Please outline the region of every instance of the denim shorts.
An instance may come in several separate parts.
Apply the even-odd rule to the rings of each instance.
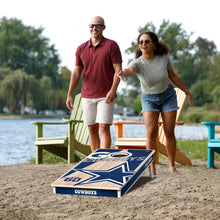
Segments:
[[[179,108],[177,105],[177,99],[176,92],[173,87],[172,84],[170,84],[165,92],[164,92],[157,94],[147,94],[143,92],[142,93],[141,97],[142,107],[142,112],[158,111],[159,112],[168,112],[172,111],[180,109]]]

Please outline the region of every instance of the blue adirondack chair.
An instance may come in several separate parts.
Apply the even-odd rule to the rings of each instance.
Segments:
[[[208,127],[208,158],[208,167],[210,167],[214,168],[214,154],[215,152],[220,154],[220,139],[216,139],[215,136],[215,127],[216,125],[220,125],[220,122],[201,122],[201,124],[203,124],[207,127]]]
[[[89,147],[88,142],[89,136],[88,127],[83,125],[83,112],[81,102],[81,93],[75,96],[74,102],[74,106],[70,119],[63,122],[30,122],[36,126],[36,138],[35,142],[36,148],[36,164],[43,163],[43,150],[53,153],[63,158],[68,160],[68,163],[72,163],[81,159],[80,155],[81,156],[88,156],[91,152],[90,145]],[[68,126],[67,135],[63,137],[43,137],[43,125],[53,125],[57,126],[67,124]]]

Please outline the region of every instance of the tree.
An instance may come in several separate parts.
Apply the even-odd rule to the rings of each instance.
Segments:
[[[216,83],[214,84],[219,85],[220,83],[220,53],[216,53],[218,54],[214,55],[209,63],[209,69],[207,73],[207,78],[211,79]]]
[[[163,20],[163,22],[160,26],[158,31],[157,34],[159,37],[159,39],[163,41],[170,46],[170,51],[169,56],[170,56],[173,63],[176,63],[181,55],[189,53],[192,49],[192,47],[190,43],[190,37],[192,36],[192,32],[188,35],[184,29],[182,28],[182,24],[172,23],[171,24],[169,20],[167,21]]]
[[[33,81],[33,76],[29,75],[27,75],[24,71],[20,70],[16,70],[18,71],[10,71],[10,73],[1,81],[0,86],[0,96],[3,101],[4,105],[8,107],[10,113],[15,113],[20,109],[22,105],[26,105],[27,101],[27,98],[29,94],[30,86],[30,81]]]
[[[0,21],[0,66],[4,67],[8,67],[14,70],[20,69],[24,71],[29,75],[33,74],[38,80],[43,76],[50,76],[55,84],[58,74],[58,66],[60,62],[59,57],[56,50],[54,45],[49,45],[49,39],[42,35],[44,29],[41,27],[36,29],[36,28],[29,26],[24,26],[20,20],[14,18],[10,19],[3,17]]]
[[[194,105],[197,106],[202,106],[206,103],[212,103],[213,99],[211,95],[211,93],[214,83],[212,81],[208,80],[204,80],[202,81],[200,80],[193,85],[192,86],[190,90],[192,95],[194,99]]]
[[[66,67],[62,67],[60,71],[60,73],[57,79],[58,80],[56,90],[56,109],[67,109],[66,107],[66,103],[67,91],[69,86],[71,75],[71,71]],[[82,74],[81,77],[75,90],[74,91],[73,95],[72,93],[73,98],[79,93],[81,92],[82,82]]]
[[[141,95],[139,94],[135,100],[133,106],[132,104],[132,108],[136,111],[134,112],[141,112],[142,108],[141,99]]]
[[[179,76],[187,88],[190,88],[196,81],[198,77],[197,77],[195,72],[194,71],[195,66],[194,65],[194,57],[191,53],[187,52],[184,53],[178,57],[178,61],[177,63],[176,61],[174,65],[176,74]]]
[[[207,78],[207,74],[209,71],[209,69],[212,64],[212,60],[214,56],[216,56],[217,53],[216,46],[213,41],[209,41],[206,39],[200,37],[199,36],[193,44],[194,49],[195,53],[194,54],[194,58],[195,62],[194,63],[193,74],[195,75],[195,79],[198,80],[203,80]]]
[[[220,109],[220,86],[218,85],[212,90],[211,94],[213,98],[213,104],[219,111]]]
[[[52,88],[52,80],[51,78],[47,76],[43,76],[40,80],[40,87],[39,89],[40,91],[38,96],[39,100],[39,104],[37,110],[46,109],[50,109],[54,110],[55,108],[55,93],[53,89]]]
[[[195,56],[197,58],[197,62],[201,61],[203,59],[210,59],[212,56],[217,54],[216,46],[214,42],[201,37],[198,37],[194,44]]]

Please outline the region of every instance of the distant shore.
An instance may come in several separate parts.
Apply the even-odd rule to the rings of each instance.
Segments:
[[[0,114],[0,119],[32,119],[49,118],[60,119],[65,118],[65,119],[70,117],[70,115],[6,115]],[[118,115],[114,116],[114,121],[128,121],[143,122],[143,116],[125,116],[127,117],[121,116],[119,117]],[[197,126],[202,124],[199,123],[185,123],[185,125],[192,125]]]
[[[0,117],[0,119],[27,119],[42,118],[67,118],[71,116],[66,115],[5,115],[1,114]]]
[[[63,118],[67,119],[71,116],[69,115],[6,115],[0,114],[0,120],[3,119],[31,119],[50,118],[63,119]],[[143,116],[125,116],[127,117],[122,116],[114,115],[114,121],[128,121],[141,122],[145,121],[143,119]],[[193,126],[205,126],[198,123],[184,123],[184,125]],[[217,127],[215,129],[217,133],[220,133],[220,126],[215,126]]]

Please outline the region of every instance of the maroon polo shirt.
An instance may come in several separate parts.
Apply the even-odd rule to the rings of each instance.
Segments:
[[[91,39],[78,47],[76,53],[76,66],[83,66],[83,82],[81,92],[81,96],[84,98],[98,98],[105,97],[112,85],[115,71],[112,64],[118,63],[122,63],[122,58],[120,50],[118,44],[114,41],[103,37],[101,41],[98,45],[94,47],[91,42]]]

